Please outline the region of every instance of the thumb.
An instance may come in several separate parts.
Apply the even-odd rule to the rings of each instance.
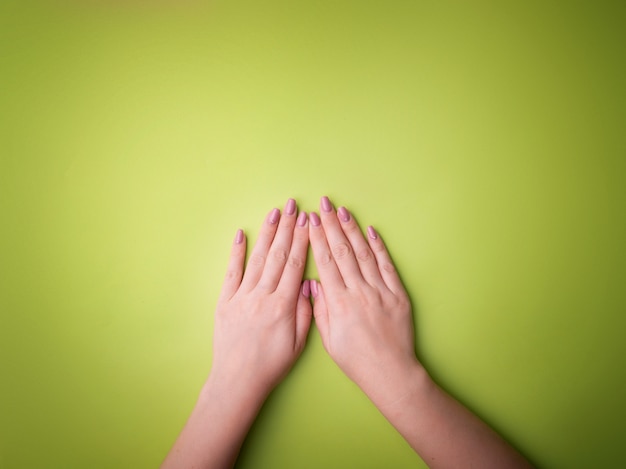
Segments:
[[[328,349],[329,326],[328,313],[325,298],[321,284],[314,280],[310,280],[310,287],[313,300],[313,314],[315,318],[315,322],[319,331],[322,342],[327,351]]]
[[[300,293],[299,293],[296,307],[295,324],[296,331],[295,344],[297,350],[301,351],[304,347],[310,326],[312,315],[312,309],[310,299],[310,284],[309,280],[304,280],[300,289]]]

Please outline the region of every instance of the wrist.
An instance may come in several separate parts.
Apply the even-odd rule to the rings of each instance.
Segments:
[[[220,373],[216,370],[212,370],[209,376],[203,386],[200,393],[199,402],[206,402],[217,403],[225,413],[232,413],[238,415],[249,414],[256,415],[265,401],[271,390],[266,387],[252,382],[241,374],[233,373],[226,374]]]
[[[232,467],[246,435],[260,410],[267,395],[250,386],[242,377],[243,373],[235,374],[222,374],[214,368],[204,384],[193,411],[163,467],[194,467],[223,468]]]
[[[384,414],[389,410],[397,407],[401,408],[404,401],[419,398],[428,394],[434,383],[425,369],[417,359],[414,358],[402,363],[397,363],[386,368],[383,375],[372,384],[361,387],[379,410]]]

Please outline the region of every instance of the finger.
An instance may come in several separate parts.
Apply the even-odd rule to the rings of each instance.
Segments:
[[[313,297],[313,314],[317,328],[320,334],[321,339],[325,349],[328,350],[329,336],[329,326],[328,311],[326,305],[325,296],[320,284],[316,280],[311,280],[310,283],[311,296]]]
[[[275,235],[281,215],[279,210],[275,208],[267,215],[262,226],[258,237],[247,264],[243,277],[241,287],[249,291],[256,285],[263,271],[265,265],[269,250]]]
[[[258,282],[258,286],[267,291],[273,292],[277,287],[290,254],[294,229],[296,222],[296,203],[294,199],[289,199],[286,204],[275,235],[269,250],[263,271]],[[301,275],[297,282],[298,286],[301,281]]]
[[[301,284],[305,266],[309,239],[308,221],[306,212],[301,212],[298,216],[293,234],[293,239],[288,259],[283,271],[276,290],[281,292],[287,298],[294,298],[298,293]]]
[[[393,293],[398,295],[406,292],[393,262],[382,240],[376,231],[372,226],[368,226],[367,230],[369,243],[376,259],[379,271],[386,285]]]
[[[375,257],[368,243],[365,239],[357,222],[345,207],[340,207],[337,211],[337,215],[344,234],[352,246],[359,268],[363,277],[369,284],[380,288],[385,286],[385,282],[381,276]]]
[[[312,309],[310,299],[310,285],[309,280],[305,280],[302,284],[302,286],[299,290],[298,300],[296,308],[296,328],[295,347],[298,352],[302,351],[305,345],[312,318]]]
[[[359,268],[352,246],[344,234],[332,205],[327,197],[322,197],[320,214],[323,228],[333,257],[341,274],[345,284],[349,288],[354,287],[363,281],[363,277]]]
[[[220,295],[220,300],[229,300],[237,291],[241,283],[244,269],[245,256],[246,250],[246,240],[244,232],[240,229],[239,229],[236,234],[231,250],[226,275],[222,287]]]
[[[314,258],[320,279],[328,288],[331,293],[333,289],[341,290],[346,287],[340,272],[330,251],[324,230],[319,217],[315,212],[311,212],[309,216],[309,236]]]

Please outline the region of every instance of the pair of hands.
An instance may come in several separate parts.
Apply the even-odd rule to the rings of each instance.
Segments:
[[[530,468],[529,463],[488,426],[435,384],[415,357],[412,317],[409,299],[383,243],[373,228],[368,226],[366,238],[354,219],[343,206],[336,210],[325,196],[321,202],[320,213],[297,213],[295,201],[289,200],[282,214],[276,208],[268,215],[245,269],[246,243],[242,230],[238,231],[234,241],[227,274],[218,303],[215,318],[213,368],[190,417],[163,464],[163,468],[199,467],[223,469],[233,467],[242,442],[267,396],[287,373],[304,348],[311,321],[314,316],[325,349],[348,377],[354,381],[427,464],[433,468],[479,467],[484,468]],[[302,280],[309,243],[312,248],[321,281]]]
[[[337,364],[379,407],[402,398],[402,389],[390,389],[394,375],[403,374],[408,368],[419,366],[415,356],[413,326],[409,299],[382,240],[370,225],[365,238],[356,221],[345,207],[335,210],[328,198],[322,197],[319,213],[297,212],[296,201],[289,199],[282,213],[276,208],[267,215],[245,269],[246,240],[242,230],[238,231],[233,244],[227,273],[217,305],[214,330],[212,380],[232,383],[263,400],[287,373],[303,350],[313,316],[325,349]],[[312,249],[321,281],[302,279],[309,243]]]

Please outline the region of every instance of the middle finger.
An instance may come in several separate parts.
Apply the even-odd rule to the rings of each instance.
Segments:
[[[296,215],[297,209],[295,199],[289,199],[286,204],[275,236],[269,249],[268,255],[261,275],[259,280],[257,286],[267,291],[275,291],[281,277],[291,249],[293,234],[296,221]]]
[[[352,245],[345,235],[341,227],[336,213],[328,197],[322,197],[320,207],[320,212],[322,224],[333,257],[343,278],[345,283],[348,288],[354,287],[363,282],[363,278],[356,259]]]

